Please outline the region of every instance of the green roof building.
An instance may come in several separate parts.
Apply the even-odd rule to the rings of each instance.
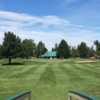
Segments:
[[[57,55],[56,51],[47,51],[45,54],[41,55],[41,58],[56,58],[57,56]]]

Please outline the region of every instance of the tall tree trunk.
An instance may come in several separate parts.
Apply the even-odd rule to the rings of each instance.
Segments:
[[[9,64],[11,64],[12,58],[11,57],[7,58],[9,59]]]

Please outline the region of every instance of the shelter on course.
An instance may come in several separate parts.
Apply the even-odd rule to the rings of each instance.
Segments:
[[[45,54],[41,55],[41,58],[56,58],[57,56],[57,52],[55,51],[47,51]]]

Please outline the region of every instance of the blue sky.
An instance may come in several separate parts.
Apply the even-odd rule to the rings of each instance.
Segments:
[[[46,45],[50,50],[54,45],[55,43],[59,43],[61,39],[65,39],[70,44],[73,46],[74,46],[78,45],[81,41],[85,41],[88,45],[92,45],[94,40],[100,40],[100,0],[0,0],[0,43],[2,43],[5,30],[6,31],[14,31],[16,35],[19,35],[22,39],[29,38],[34,40],[37,42],[42,40]]]

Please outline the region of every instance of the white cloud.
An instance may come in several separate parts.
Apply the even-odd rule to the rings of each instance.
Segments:
[[[51,46],[52,48],[57,41],[57,43],[62,39],[66,39],[71,45],[75,45],[79,43],[81,42],[79,41],[85,41],[90,45],[93,40],[96,39],[100,36],[96,30],[96,29],[91,30],[86,28],[85,27],[81,25],[77,25],[73,24],[69,21],[63,18],[61,18],[57,16],[32,16],[27,14],[19,13],[4,11],[0,11],[0,42],[2,42],[3,38],[3,33],[7,31],[11,31],[15,32],[15,34],[20,36],[22,39],[26,38],[30,38],[35,40],[37,42],[41,40],[44,42],[45,42],[46,45],[50,50]]]

